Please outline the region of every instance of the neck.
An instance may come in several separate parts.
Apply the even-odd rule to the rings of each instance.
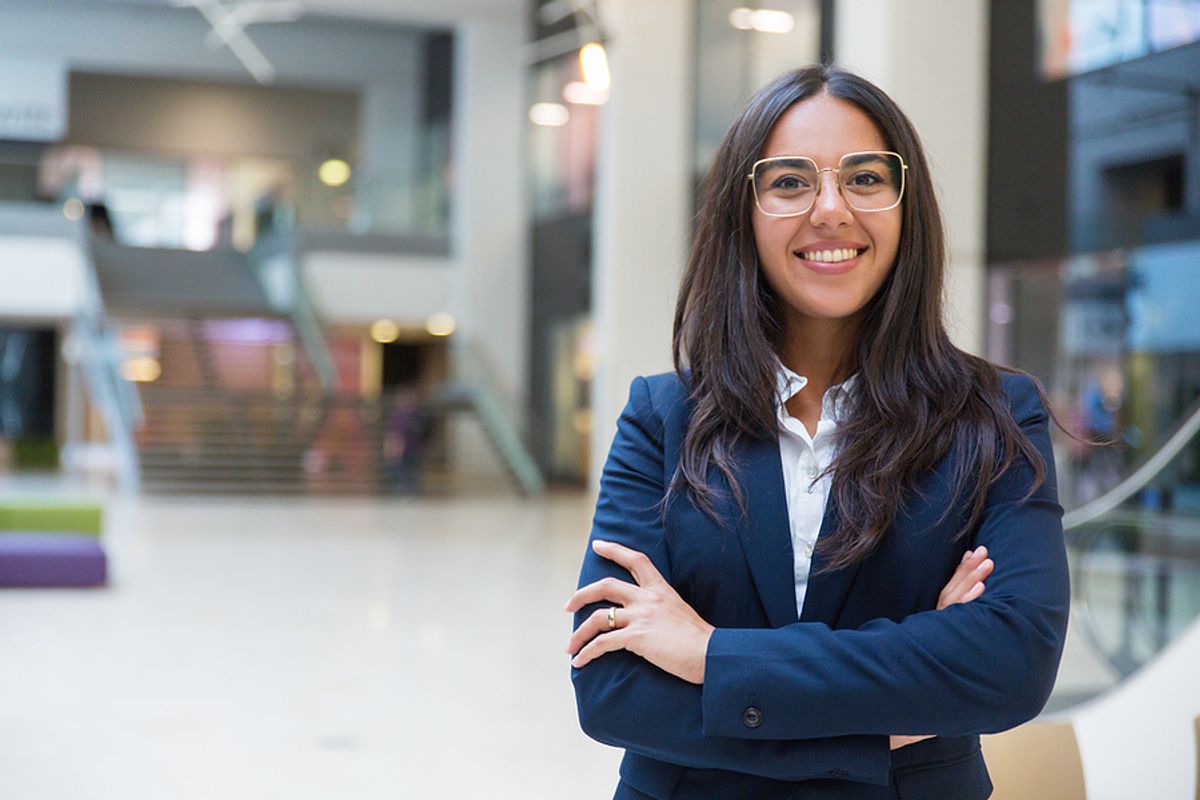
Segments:
[[[857,339],[858,323],[857,318],[833,319],[795,318],[789,321],[787,332],[781,347],[780,358],[783,364],[798,374],[806,378],[818,397],[831,386],[848,378],[852,371],[854,351]]]

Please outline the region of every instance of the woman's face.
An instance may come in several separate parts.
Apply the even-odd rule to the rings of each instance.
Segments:
[[[901,205],[886,211],[860,212],[849,207],[838,189],[836,172],[821,172],[820,191],[811,210],[797,217],[769,217],[756,207],[753,212],[753,230],[761,267],[770,286],[781,300],[789,324],[818,320],[849,320],[863,308],[881,286],[896,259],[901,227]],[[890,149],[873,121],[853,103],[821,94],[795,104],[775,123],[760,158],[779,156],[809,156],[821,168],[836,168],[843,154]],[[808,257],[818,251],[834,251],[833,259],[844,255],[847,248],[859,253],[848,260],[832,263]]]

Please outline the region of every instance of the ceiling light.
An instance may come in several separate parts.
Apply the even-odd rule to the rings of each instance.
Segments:
[[[124,379],[133,382],[153,382],[161,376],[161,366],[158,360],[152,356],[138,356],[124,360],[121,371]]]
[[[437,312],[429,317],[426,322],[426,329],[428,333],[434,336],[448,336],[454,333],[457,327],[457,322],[453,315],[446,312]]]
[[[793,15],[784,11],[764,9],[753,9],[746,7],[739,7],[730,11],[728,19],[731,26],[740,30],[750,30],[766,33],[787,33],[794,29],[795,23]]]
[[[730,11],[729,16],[729,21],[732,26],[740,30],[753,30],[753,10],[745,7],[739,7]]]
[[[783,11],[761,9],[753,11],[753,26],[756,31],[768,33],[787,33],[793,30],[795,23],[794,18],[790,13]]]
[[[573,81],[564,85],[563,96],[568,103],[579,105],[602,105],[608,101],[610,95],[608,91],[599,92],[583,82]]]
[[[400,330],[398,324],[389,319],[379,319],[373,323],[370,329],[370,335],[375,342],[382,344],[388,344],[394,342],[398,338]]]
[[[77,198],[68,198],[63,205],[63,213],[66,218],[71,221],[76,221],[82,218],[85,211],[85,207],[82,201]]]
[[[332,187],[339,187],[347,183],[350,179],[352,172],[350,165],[344,160],[337,158],[329,158],[318,167],[318,178],[324,185]]]
[[[597,42],[590,42],[582,47],[579,54],[581,70],[586,84],[594,90],[600,92],[607,92],[611,87],[611,77],[606,52],[603,46]]]
[[[529,120],[535,124],[542,126],[559,127],[565,125],[569,121],[570,113],[566,106],[558,103],[541,102],[533,105],[529,111]]]

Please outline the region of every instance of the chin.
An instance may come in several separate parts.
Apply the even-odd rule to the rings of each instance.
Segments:
[[[810,297],[806,302],[798,302],[790,304],[793,310],[800,316],[816,319],[837,320],[852,317],[859,313],[866,304],[864,299],[861,303],[858,298],[852,299],[827,299],[814,303]]]

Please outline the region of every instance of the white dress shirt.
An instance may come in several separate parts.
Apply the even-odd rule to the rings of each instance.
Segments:
[[[780,363],[777,372],[777,412],[779,424],[779,442],[794,557],[794,570],[797,612],[801,614],[806,593],[814,548],[819,534],[832,482],[832,473],[813,483],[815,478],[832,462],[835,453],[837,426],[845,407],[845,400],[852,390],[857,374],[828,389],[822,399],[821,413],[815,436],[811,435],[803,423],[789,414],[785,403],[804,388],[809,381]]]

